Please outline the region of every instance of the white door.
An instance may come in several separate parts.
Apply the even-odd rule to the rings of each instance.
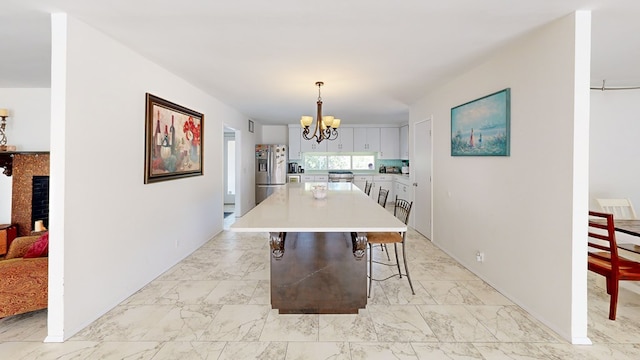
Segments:
[[[432,120],[431,118],[418,122],[415,125],[413,133],[414,154],[413,159],[410,164],[410,170],[413,174],[415,190],[414,195],[414,203],[412,212],[414,213],[414,228],[423,235],[430,239],[432,236],[432,188],[431,184],[432,172],[432,138],[431,134]],[[420,153],[420,157],[415,155]]]

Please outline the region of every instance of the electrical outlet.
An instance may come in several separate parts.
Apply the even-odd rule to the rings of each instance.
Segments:
[[[479,251],[476,254],[476,258],[477,262],[484,262],[484,253]]]

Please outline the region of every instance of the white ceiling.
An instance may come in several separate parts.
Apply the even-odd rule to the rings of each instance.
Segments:
[[[266,124],[296,123],[302,114],[314,115],[317,94],[316,81],[323,81],[324,113],[343,118],[343,124],[407,122],[409,105],[437,86],[481,61],[493,51],[537,27],[577,10],[593,10],[592,49],[592,86],[600,86],[604,78],[609,86],[640,85],[640,20],[640,0],[450,0],[446,1],[416,0],[327,0],[314,2],[299,0],[93,0],[3,0],[0,4],[0,87],[48,87],[50,82],[50,45],[49,12],[62,11],[95,27],[243,113],[248,117]]]

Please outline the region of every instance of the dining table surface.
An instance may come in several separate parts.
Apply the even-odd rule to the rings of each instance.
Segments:
[[[640,219],[614,219],[614,229],[618,232],[638,237],[640,238]],[[632,252],[640,254],[640,245],[632,243],[617,243],[618,248],[626,250]]]
[[[392,212],[388,211],[368,196],[360,189],[352,183],[339,182],[333,183],[289,183],[277,190],[270,196],[237,220],[230,226],[230,230],[236,232],[402,232],[407,231],[407,225],[394,216]],[[327,190],[326,199],[316,199],[313,195],[313,189],[317,186],[325,186]]]
[[[635,236],[640,237],[640,219],[632,220],[622,220],[614,219],[614,226],[615,230],[624,233]]]

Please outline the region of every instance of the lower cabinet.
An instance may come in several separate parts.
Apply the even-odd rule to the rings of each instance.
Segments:
[[[301,180],[303,183],[308,182],[328,182],[328,175],[302,175],[301,178]]]
[[[354,175],[353,185],[354,184],[355,185],[363,191],[364,191],[366,182],[373,182],[373,176],[369,175]],[[373,191],[370,193],[373,194]]]
[[[377,201],[380,188],[390,191],[387,198],[387,203],[391,203],[395,201],[395,191],[394,180],[393,175],[375,175],[373,180],[374,184],[371,194],[373,198]]]
[[[397,195],[399,199],[400,198],[409,201],[413,201],[413,187],[409,184],[405,184],[400,182],[396,182],[395,185],[395,195],[393,196]]]
[[[414,188],[409,178],[402,177],[398,175],[395,179],[395,194],[398,198],[406,200],[411,202],[414,201]],[[413,211],[412,209],[409,219],[408,225],[413,227]]]

